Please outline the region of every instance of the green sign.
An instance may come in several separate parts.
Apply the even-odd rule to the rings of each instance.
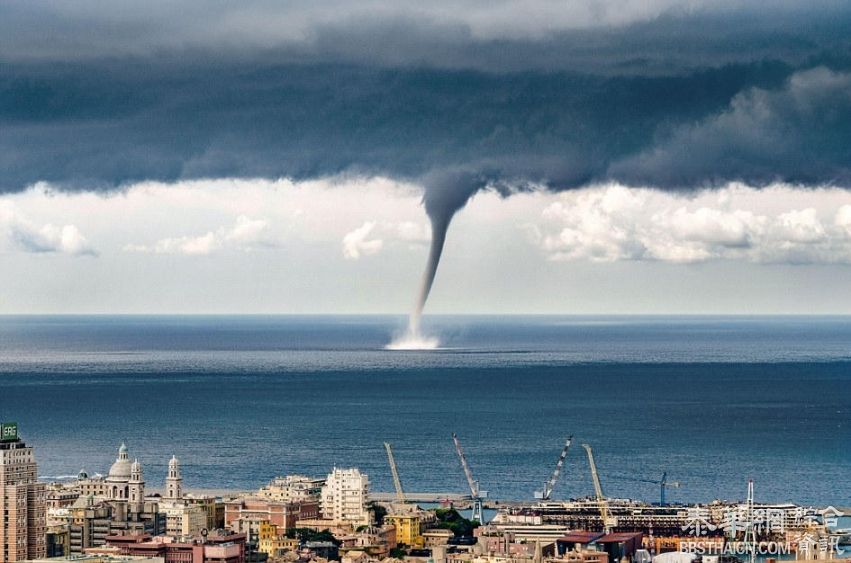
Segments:
[[[4,422],[0,424],[0,442],[4,442],[15,441],[18,439],[18,427],[16,422]]]

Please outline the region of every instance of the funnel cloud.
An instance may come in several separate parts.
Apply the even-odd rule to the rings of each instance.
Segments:
[[[426,212],[430,220],[432,233],[428,256],[414,307],[409,320],[408,338],[420,336],[420,321],[435,278],[445,243],[447,232],[453,217],[467,202],[474,193],[486,186],[488,182],[484,175],[462,171],[443,171],[445,172],[431,174],[422,181],[425,188],[423,201]]]

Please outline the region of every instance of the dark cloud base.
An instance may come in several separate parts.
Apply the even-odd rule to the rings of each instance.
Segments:
[[[222,176],[311,177],[347,172],[415,178],[437,169],[460,167],[485,171],[495,177],[524,179],[565,189],[608,177],[651,185],[701,184],[728,177],[767,181],[778,177],[806,181],[846,180],[849,163],[848,122],[851,106],[841,90],[841,80],[828,85],[832,90],[799,88],[813,106],[807,115],[785,112],[790,78],[798,69],[779,61],[730,65],[673,76],[601,76],[565,72],[487,73],[476,71],[373,67],[349,65],[274,65],[247,68],[237,64],[156,65],[147,59],[73,64],[4,65],[0,79],[0,189],[17,191],[34,182],[47,181],[74,189],[105,189],[144,179],[166,180]],[[784,160],[772,169],[772,154],[761,155],[762,174],[741,163],[725,171],[723,140],[683,133],[730,112],[742,112],[741,103],[756,105],[761,95],[773,100],[777,133],[803,153],[796,166],[789,166],[789,147],[775,153]],[[679,146],[675,163],[656,156],[657,165],[648,162],[647,151],[662,150],[673,142]],[[808,147],[817,150],[831,175],[808,169]],[[735,127],[754,124],[729,122],[718,135],[735,137]],[[651,168],[663,165],[681,170],[655,174]],[[740,138],[730,148],[749,156]],[[824,75],[804,73],[802,80],[824,79]]]
[[[699,189],[738,179],[757,186],[780,180],[808,185],[851,185],[851,7],[831,1],[818,8],[785,1],[774,11],[740,8],[680,16],[670,14],[625,26],[564,31],[536,39],[474,39],[467,28],[406,20],[387,22],[366,21],[314,29],[310,42],[267,48],[205,46],[183,51],[150,49],[137,56],[108,57],[109,41],[120,53],[121,35],[107,30],[91,30],[100,51],[96,58],[84,58],[86,31],[54,23],[67,52],[27,58],[21,48],[27,37],[10,28],[0,44],[9,55],[0,59],[0,191],[17,191],[44,180],[65,189],[107,190],[147,179],[167,181],[211,177],[289,177],[298,179],[346,173],[377,174],[423,182],[427,189],[426,208],[460,207],[471,193],[485,185],[508,191],[535,184],[559,190],[607,180],[666,189]],[[16,4],[7,10],[8,22],[28,15],[28,4]]]

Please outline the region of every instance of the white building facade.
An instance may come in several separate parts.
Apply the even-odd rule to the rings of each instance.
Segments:
[[[325,482],[324,479],[310,477],[303,475],[288,475],[273,479],[269,484],[258,491],[258,496],[271,500],[283,502],[287,502],[320,501],[322,488]]]
[[[360,472],[357,468],[341,469],[335,467],[327,477],[321,493],[321,510],[323,518],[355,526],[369,525],[371,521],[371,515],[367,504],[369,483],[367,475]]]

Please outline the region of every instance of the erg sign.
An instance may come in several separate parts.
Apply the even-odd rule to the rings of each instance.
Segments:
[[[16,422],[4,422],[0,424],[0,442],[4,442],[15,441],[18,439],[18,428]]]

